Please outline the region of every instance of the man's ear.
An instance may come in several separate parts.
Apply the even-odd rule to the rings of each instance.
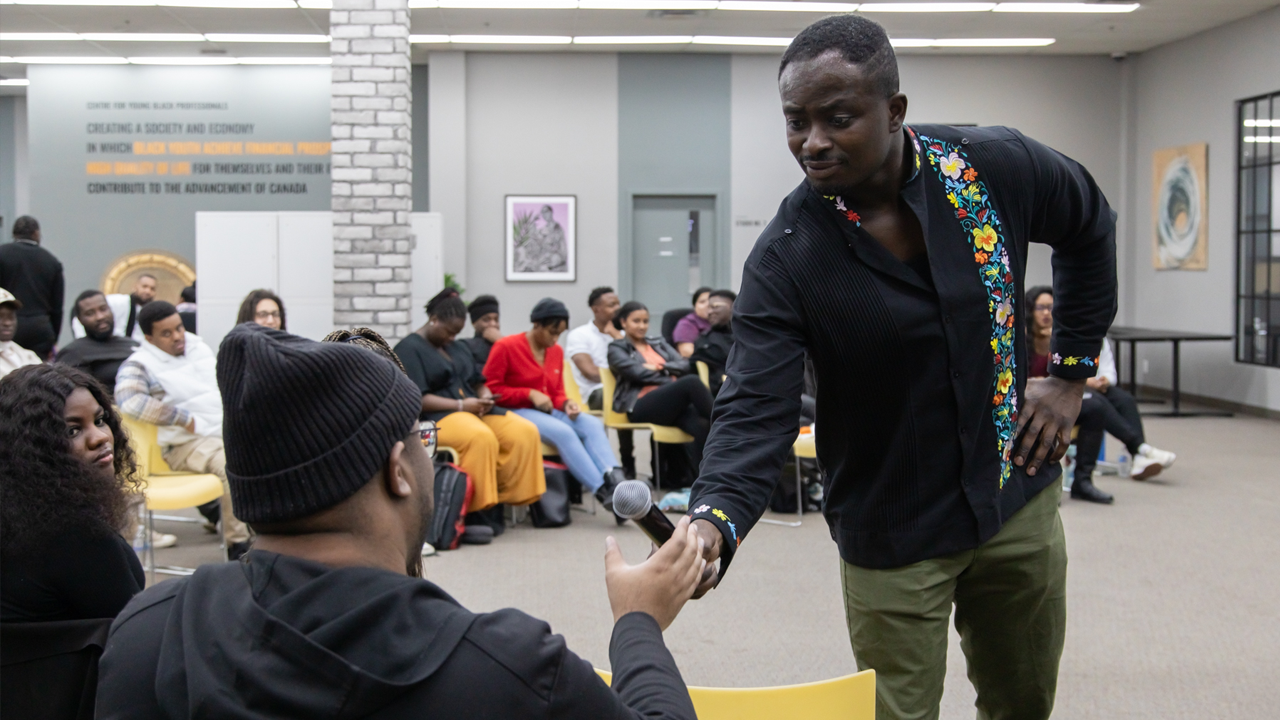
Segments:
[[[414,480],[413,471],[407,461],[404,441],[399,441],[391,450],[383,474],[387,492],[392,498],[401,498],[408,497],[412,492]]]
[[[889,121],[889,129],[891,133],[896,133],[900,131],[902,126],[905,121],[908,103],[907,97],[902,93],[899,92],[891,96],[888,101],[888,105],[890,114]]]

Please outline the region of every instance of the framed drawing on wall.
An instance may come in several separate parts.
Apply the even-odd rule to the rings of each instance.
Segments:
[[[1159,270],[1207,270],[1207,144],[1200,143],[1157,150],[1153,155],[1153,214],[1154,236],[1153,259],[1154,267]]]
[[[506,232],[506,281],[572,282],[576,280],[576,196],[522,196],[508,195],[505,204]]]

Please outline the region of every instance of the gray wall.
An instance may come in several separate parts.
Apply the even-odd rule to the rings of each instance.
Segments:
[[[425,65],[414,65],[412,69],[412,128],[411,132],[413,173],[413,211],[418,212],[430,211],[429,133],[429,68]]]
[[[727,55],[622,54],[618,56],[618,216],[618,288],[624,299],[630,297],[631,228],[632,195],[717,195],[716,247],[718,260],[713,277],[703,273],[704,285],[725,286],[731,281],[732,258],[729,245],[731,128],[731,58]]]
[[[328,155],[138,156],[121,153],[88,153],[85,143],[193,140],[329,142],[329,69],[321,67],[220,67],[70,66],[32,65],[27,72],[32,81],[28,92],[31,168],[31,213],[41,221],[43,244],[64,263],[68,298],[84,289],[97,287],[106,268],[121,256],[137,250],[156,249],[171,252],[195,263],[195,212],[202,210],[329,210],[330,185],[328,174],[211,175],[88,176],[85,162],[131,160],[257,163],[310,162],[328,164]],[[307,183],[307,194],[89,194],[88,183],[93,182],[192,182]],[[145,129],[145,123],[201,123],[253,123],[252,134],[225,135],[180,133],[158,134]],[[88,109],[89,102],[132,102],[225,102],[224,109]],[[134,123],[134,133],[94,134],[86,126],[98,122]]]
[[[29,198],[27,151],[28,153],[26,96],[0,96],[0,217],[4,218],[0,226],[0,242],[8,241],[13,221],[28,210]]]
[[[492,292],[502,301],[503,332],[510,333],[527,328],[530,309],[541,297],[552,296],[566,303],[572,314],[572,324],[581,324],[591,317],[585,301],[592,286],[617,283],[618,253],[618,75],[617,56],[610,54],[492,54],[466,55],[466,298]],[[505,195],[577,195],[577,280],[571,283],[513,282],[505,281]],[[452,256],[455,239],[446,213],[446,268]]]
[[[1235,101],[1280,89],[1280,9],[1273,9],[1254,16],[1148,52],[1135,59],[1133,90],[1128,102],[1133,117],[1129,215],[1132,220],[1124,246],[1127,272],[1121,281],[1130,288],[1124,319],[1142,326],[1230,334],[1234,332],[1235,262]],[[1152,261],[1152,153],[1160,148],[1200,142],[1208,142],[1208,269],[1204,271],[1155,271]],[[1183,390],[1280,411],[1280,369],[1235,363],[1231,343],[1192,344],[1183,349]],[[1170,381],[1168,347],[1153,347],[1139,355],[1151,368],[1141,381],[1167,387]]]

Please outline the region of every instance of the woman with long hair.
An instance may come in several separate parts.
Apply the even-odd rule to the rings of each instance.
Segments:
[[[88,373],[63,365],[38,365],[21,369],[0,380],[0,548],[0,622],[32,622],[114,617],[146,583],[137,555],[119,532],[126,521],[131,496],[140,492],[135,460],[118,413],[106,391]]]
[[[260,325],[287,332],[285,309],[282,299],[269,289],[257,289],[250,292],[242,302],[238,313],[237,324],[248,322],[254,322]]]
[[[709,430],[713,399],[708,388],[697,375],[691,373],[691,362],[659,336],[648,337],[649,313],[646,306],[635,300],[621,305],[615,316],[614,326],[623,331],[624,337],[611,343],[608,349],[608,363],[617,380],[613,400],[613,411],[627,414],[628,421],[679,427],[695,439],[688,449],[695,471],[699,467]]]

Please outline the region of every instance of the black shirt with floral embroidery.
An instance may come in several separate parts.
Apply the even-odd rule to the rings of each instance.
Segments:
[[[866,568],[891,568],[974,548],[992,537],[1032,497],[1059,479],[1060,469],[1051,463],[1032,477],[1011,463],[1027,363],[1022,294],[1029,241],[1053,247],[1055,307],[1050,373],[1067,379],[1094,376],[1101,343],[1116,311],[1115,214],[1083,166],[1012,129],[918,125],[904,129],[910,172],[900,194],[921,223],[927,256],[902,263],[862,228],[856,198],[821,195],[804,182],[784,201],[747,260],[732,323],[735,341],[690,509],[694,518],[715,522],[727,542],[721,570],[764,511],[797,434],[806,351],[812,359],[817,381],[816,447],[827,477],[824,513],[844,561]]]

